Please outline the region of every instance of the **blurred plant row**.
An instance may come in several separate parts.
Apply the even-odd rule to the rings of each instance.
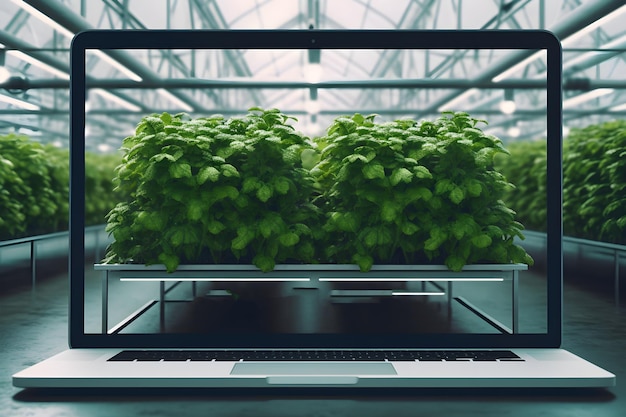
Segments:
[[[67,230],[69,213],[69,151],[36,142],[23,135],[9,134],[0,137],[0,240],[4,240]],[[88,169],[86,175],[86,208],[85,219],[87,225],[104,224],[105,216],[119,197],[114,196],[112,181],[114,169],[120,162],[120,155],[99,155],[90,153],[85,156]]]
[[[564,235],[612,243],[626,244],[626,120],[617,120],[581,128],[571,129],[563,144],[563,219]],[[540,231],[546,231],[546,144],[545,139],[532,142],[511,143],[508,147],[511,156],[498,159],[498,170],[516,185],[507,198],[514,206],[520,221],[529,229]]]
[[[451,114],[430,122],[400,121],[378,124],[371,115],[336,118],[327,135],[310,142],[289,124],[290,117],[276,111],[255,110],[243,118],[224,119],[218,116],[193,120],[167,115],[145,117],[134,135],[124,140],[125,156],[86,154],[86,225],[107,223],[115,240],[108,254],[109,261],[164,263],[172,270],[181,262],[251,262],[268,271],[278,262],[352,262],[367,270],[375,262],[440,262],[456,270],[466,263],[511,260],[533,262],[512,241],[523,229],[546,231],[546,140],[512,143],[506,148],[476,127],[478,121],[463,113]],[[565,235],[626,245],[626,121],[614,121],[572,130],[564,141],[563,160],[564,186],[563,211]],[[69,191],[68,151],[41,144],[19,134],[0,135],[0,240],[67,230]]]

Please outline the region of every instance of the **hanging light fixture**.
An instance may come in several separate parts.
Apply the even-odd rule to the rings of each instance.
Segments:
[[[504,89],[504,100],[499,103],[499,107],[502,113],[509,115],[515,112],[516,108],[516,104],[514,100],[514,93],[512,89]]]
[[[517,124],[517,123],[516,122],[507,129],[507,133],[510,137],[515,138],[519,137],[521,133],[521,130]]]
[[[317,88],[311,88],[309,91],[309,96],[305,103],[305,109],[307,113],[311,115],[315,115],[319,113],[320,109],[320,105],[318,99],[318,93]]]
[[[308,59],[303,69],[303,74],[304,78],[307,82],[315,84],[320,82],[323,74],[323,69],[321,65],[321,49],[308,49]]]

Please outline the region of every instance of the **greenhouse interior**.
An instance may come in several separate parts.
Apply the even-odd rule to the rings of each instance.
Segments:
[[[547,332],[547,170],[546,55],[544,50],[490,49],[317,49],[189,48],[88,49],[85,55],[84,148],[84,195],[70,197],[84,200],[84,261],[82,304],[83,332],[94,335],[189,334],[356,334],[539,334]],[[325,31],[344,30],[548,30],[560,40],[562,48],[562,236],[565,334],[570,313],[583,322],[603,322],[624,340],[621,277],[626,271],[626,6],[622,0],[499,0],[475,2],[464,0],[259,0],[255,1],[197,0],[3,0],[0,5],[0,280],[4,335],[20,331],[19,323],[31,322],[38,339],[65,340],[69,249],[70,185],[77,168],[70,169],[70,48],[75,34],[94,29]],[[411,265],[409,272],[397,272],[388,266]]]

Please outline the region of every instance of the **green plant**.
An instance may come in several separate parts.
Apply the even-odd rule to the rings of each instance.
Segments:
[[[381,124],[374,123],[375,115],[365,117],[359,114],[337,118],[328,130],[328,136],[319,140],[321,160],[312,171],[325,193],[316,201],[329,215],[324,230],[328,233],[325,256],[333,263],[355,262],[366,272],[375,262],[394,263],[444,262],[451,270],[458,271],[467,263],[486,262],[523,262],[531,264],[532,260],[520,246],[514,243],[514,237],[523,238],[521,224],[514,219],[514,213],[501,200],[511,186],[501,174],[493,169],[494,155],[506,152],[499,139],[483,133],[477,126],[480,121],[472,118],[466,113],[448,113],[433,122],[402,120]]]
[[[66,230],[69,218],[69,154],[67,149],[62,149],[49,145],[43,145],[23,135],[10,134],[0,137],[0,240]],[[113,192],[112,179],[114,175],[114,168],[120,163],[121,157],[115,154],[107,155],[86,153],[85,158],[86,162],[85,213],[86,225],[104,224],[106,213],[111,209],[118,198]]]
[[[119,153],[103,154],[85,153],[85,225],[98,225],[106,223],[106,216],[119,200],[127,198],[118,191],[114,191],[113,179],[115,176],[115,169],[122,162],[122,157]]]
[[[31,234],[36,234],[48,231],[51,225],[58,221],[58,202],[56,196],[56,192],[53,188],[50,174],[53,169],[53,162],[47,158],[46,150],[41,144],[31,141],[25,136],[13,134],[9,134],[0,138],[0,179],[2,188],[0,192],[2,207],[2,217],[0,221],[0,233],[6,237],[15,237],[27,232]]]
[[[503,174],[506,178],[515,183],[515,187],[508,191],[504,199],[510,207],[516,211],[518,220],[528,229],[545,232],[547,228],[546,222],[547,210],[547,164],[546,139],[534,141],[514,142],[507,146],[509,154],[500,154],[496,159],[496,169]]]
[[[25,227],[24,221],[26,216],[23,212],[23,204],[20,196],[26,195],[28,191],[23,181],[16,172],[14,163],[9,159],[5,157],[4,149],[7,141],[12,139],[7,137],[2,137],[0,140],[0,233],[0,239],[4,239],[15,236],[19,233],[24,231]]]
[[[164,263],[169,271],[175,270],[179,263],[208,263],[251,262],[264,271],[272,270],[275,263],[293,260],[311,262],[315,260],[314,239],[317,232],[318,209],[310,203],[315,184],[307,169],[302,168],[301,153],[312,146],[288,123],[290,118],[277,110],[253,108],[245,117],[228,119],[218,116],[191,120],[184,115],[161,114],[142,118],[134,135],[126,138],[123,145],[124,156],[115,180],[118,190],[130,198],[120,203],[108,214],[107,229],[115,239],[108,250],[106,262]]]
[[[591,125],[582,129],[572,129],[564,143],[564,175],[563,196],[564,226],[566,233],[585,238],[617,243],[626,243],[626,120],[617,120],[597,125]]]

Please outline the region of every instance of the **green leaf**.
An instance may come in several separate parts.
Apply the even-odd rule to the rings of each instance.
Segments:
[[[410,183],[414,175],[407,169],[402,167],[400,168],[396,168],[392,173],[390,177],[390,182],[392,186],[394,186],[401,182]]]
[[[259,230],[264,238],[269,238],[273,234],[277,234],[282,232],[286,228],[285,223],[279,215],[275,213],[269,213],[258,222]]]
[[[454,255],[450,255],[446,258],[445,263],[451,271],[458,272],[462,270],[466,263],[466,259],[460,256]]]
[[[492,242],[492,240],[490,236],[486,234],[481,234],[472,238],[471,241],[474,246],[478,248],[486,248],[490,246]]]
[[[402,233],[403,233],[410,236],[416,233],[420,230],[420,227],[413,223],[408,221],[403,223],[402,228]]]
[[[158,117],[149,116],[144,118],[142,122],[145,123],[145,131],[149,134],[153,134],[163,130],[165,125],[163,121]]]
[[[233,177],[238,178],[240,175],[238,171],[233,165],[229,164],[222,164],[220,167],[222,175],[226,177]]]
[[[424,166],[418,165],[413,168],[416,177],[423,179],[428,179],[433,178],[433,177],[432,173]]]
[[[155,162],[160,162],[165,159],[166,159],[171,162],[175,162],[176,160],[172,155],[165,153],[160,153],[156,155],[155,155],[150,158],[150,161]]]
[[[473,197],[477,197],[481,194],[483,189],[482,184],[483,183],[475,179],[470,179],[467,183],[466,188],[469,195]]]
[[[268,272],[273,270],[275,266],[275,262],[273,258],[269,256],[260,254],[258,254],[252,259],[252,263],[256,266],[263,272]]]
[[[253,176],[252,177],[248,177],[243,180],[242,189],[243,193],[249,193],[255,190],[256,190],[262,186],[262,183],[257,177]]]
[[[462,202],[465,197],[465,195],[464,190],[460,187],[457,186],[451,191],[449,195],[450,199],[453,203],[458,205]]]
[[[435,185],[435,194],[439,195],[444,194],[451,191],[455,188],[455,184],[450,180],[446,178],[447,179],[442,179],[438,181]]]
[[[271,186],[267,184],[264,184],[257,190],[256,195],[259,200],[263,202],[267,202],[272,196],[273,194],[273,190]]]
[[[205,207],[202,201],[198,200],[191,200],[188,204],[187,211],[187,215],[188,219],[194,221],[199,220],[202,216],[204,212]]]
[[[174,272],[177,268],[180,262],[179,257],[173,254],[172,254],[163,253],[159,254],[158,259],[163,265],[165,265],[167,272],[170,273]]]
[[[311,149],[305,149],[301,152],[300,156],[303,168],[310,170],[319,162],[319,155],[315,150]]]
[[[231,248],[234,250],[241,250],[245,249],[248,244],[253,240],[255,235],[254,231],[246,227],[240,227],[237,231],[237,235],[231,242]]]
[[[371,163],[363,166],[362,171],[364,177],[368,179],[385,178],[385,173],[383,165],[376,163]]]
[[[208,222],[207,226],[207,230],[212,234],[216,235],[218,234],[222,231],[226,229],[226,226],[222,223],[216,220],[212,220]]]
[[[276,178],[273,183],[274,188],[278,194],[280,194],[284,195],[288,193],[290,188],[290,184],[288,179],[284,177],[281,176]]]
[[[336,225],[339,230],[347,232],[355,232],[358,230],[360,222],[360,218],[357,214],[352,212],[348,212],[344,213],[335,212],[331,215],[331,219]]]
[[[197,181],[198,185],[203,185],[208,179],[212,182],[216,182],[219,178],[220,173],[216,168],[211,166],[207,166],[200,169],[197,176]]]
[[[188,178],[192,176],[191,167],[188,163],[176,163],[169,166],[169,172],[172,178]]]
[[[280,235],[278,238],[279,241],[282,246],[289,247],[296,245],[299,241],[300,240],[299,236],[295,233],[291,232]]]
[[[424,248],[429,251],[435,251],[445,242],[448,237],[447,233],[437,225],[430,230],[430,238],[424,242]]]
[[[372,267],[374,262],[372,257],[368,255],[356,254],[352,258],[354,263],[356,263],[359,267],[361,272],[368,272],[371,268]]]
[[[168,125],[172,123],[172,117],[169,113],[163,112],[160,117],[161,120],[163,121],[164,125]]]
[[[383,202],[381,209],[381,219],[386,222],[393,222],[396,218],[398,214],[399,208],[398,204],[393,201],[387,200]]]
[[[347,156],[344,160],[345,161],[349,163],[353,163],[358,161],[362,163],[366,164],[369,162],[367,158],[363,155],[359,154],[352,154]]]

